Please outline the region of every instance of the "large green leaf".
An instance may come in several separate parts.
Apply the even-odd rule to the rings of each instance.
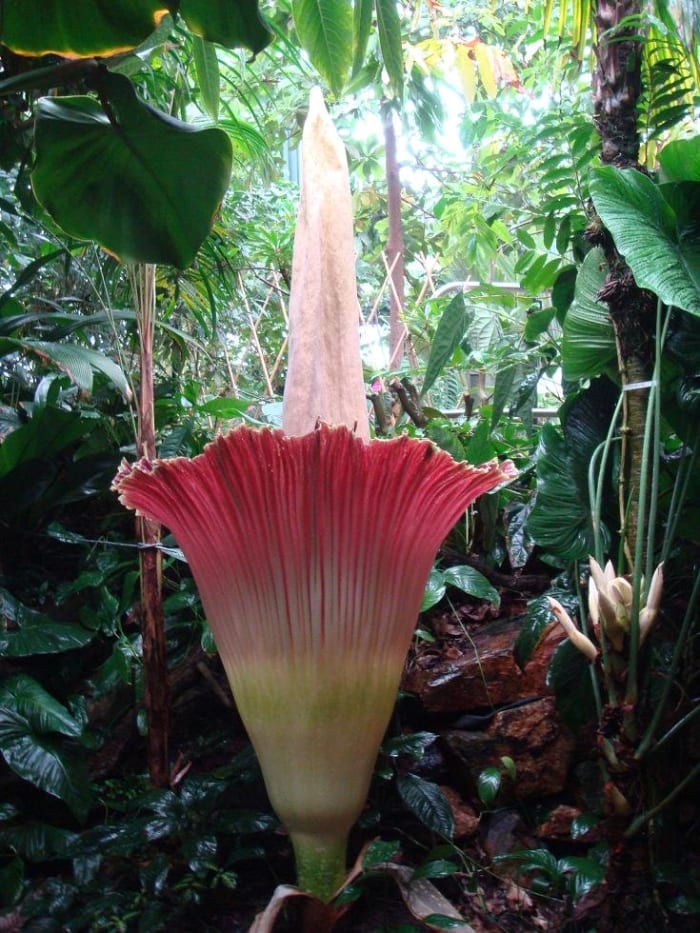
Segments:
[[[4,0],[1,41],[14,51],[29,55],[41,55],[52,53],[71,58],[88,57],[130,50],[141,44],[154,30],[167,13],[178,9],[192,32],[208,40],[230,47],[244,46],[257,54],[271,41],[271,34],[259,12],[257,0],[171,0],[47,0]]]
[[[26,674],[18,674],[9,678],[0,685],[0,707],[13,710],[26,719],[37,733],[55,732],[77,738],[82,734],[83,726],[63,705],[50,694],[33,678]]]
[[[689,139],[673,141],[665,146],[659,155],[660,170],[660,181],[664,183],[689,181],[700,182],[700,136],[696,136]]]
[[[7,846],[11,848],[25,859],[38,862],[47,860],[57,855],[64,856],[68,844],[79,838],[77,834],[68,830],[46,823],[31,821],[22,822],[0,830],[0,846]]]
[[[23,605],[5,589],[0,588],[0,614],[6,622],[0,630],[0,655],[9,658],[29,657],[34,655],[58,653],[83,647],[94,638],[95,633],[78,625],[69,623],[59,623],[45,615]]]
[[[647,176],[635,170],[620,170],[610,165],[593,169],[590,191],[597,212],[612,235],[618,249],[629,265],[639,286],[651,290],[666,304],[675,306],[700,316],[700,227],[692,211],[686,211],[684,217],[679,217],[658,185]],[[691,200],[696,209],[700,202],[700,183],[687,181],[683,194],[683,201]],[[683,202],[671,190],[669,194],[679,208]]]
[[[127,50],[136,47],[155,29],[159,22],[168,12],[166,0],[40,0],[3,0],[0,41],[15,52],[35,56],[53,53],[67,57],[82,57]]]
[[[42,98],[39,103],[35,136],[36,165],[31,178],[37,198],[66,233],[81,239],[95,240],[124,261],[169,263],[182,269],[191,263],[209,228],[227,187],[232,163],[231,143],[224,132],[215,128],[198,130],[140,103],[127,77],[105,73],[101,86],[111,110],[109,118],[97,101],[88,97]]]
[[[562,355],[562,369],[564,378],[571,381],[591,378],[603,372],[617,358],[614,329],[606,306],[597,300],[597,296],[605,280],[607,269],[602,249],[596,248],[588,253],[577,276],[574,301],[567,311],[563,326]]]
[[[540,546],[565,560],[584,559],[593,551],[593,539],[587,491],[575,483],[572,457],[562,434],[551,422],[542,427],[537,453],[537,491],[536,500],[528,521],[528,531]]]
[[[0,752],[11,769],[21,777],[42,790],[64,801],[79,819],[85,819],[91,803],[91,792],[85,757],[76,754],[67,749],[60,739],[35,733],[28,719],[10,708],[0,707]]]
[[[272,34],[259,13],[257,0],[180,0],[179,11],[192,32],[206,40],[230,47],[244,46],[257,54],[271,42]]]
[[[339,96],[353,61],[353,12],[350,0],[292,0],[292,7],[295,28],[300,42],[314,66],[328,83],[333,92]]]
[[[402,97],[404,74],[401,26],[397,4],[397,0],[375,0],[378,33],[383,62],[395,93],[400,97]]]
[[[496,606],[500,605],[500,595],[483,574],[471,566],[465,565],[460,565],[444,569],[443,574],[443,580],[447,585],[452,586],[475,598],[488,601]]]

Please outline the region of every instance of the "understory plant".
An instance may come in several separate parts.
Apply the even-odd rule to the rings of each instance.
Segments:
[[[549,678],[561,704],[581,725],[587,718],[581,707],[575,711],[570,696],[583,697],[580,685],[587,686],[597,730],[596,745],[602,776],[601,807],[610,854],[605,880],[609,902],[618,899],[630,909],[658,910],[652,894],[652,864],[673,832],[672,805],[683,799],[700,775],[700,767],[680,744],[697,722],[698,705],[692,685],[698,668],[693,648],[700,589],[695,538],[699,476],[697,466],[698,433],[695,395],[700,361],[695,346],[700,313],[695,206],[700,190],[697,139],[671,143],[661,152],[658,182],[636,171],[608,166],[595,170],[591,188],[594,205],[639,285],[657,298],[654,326],[641,346],[649,360],[644,379],[630,380],[619,362],[619,392],[609,377],[618,378],[611,366],[620,354],[620,342],[602,302],[606,260],[601,249],[590,252],[564,327],[564,375],[596,377],[564,413],[565,437],[570,443],[558,468],[551,457],[556,445],[548,432],[540,455],[537,512],[530,527],[536,537],[558,547],[560,557],[575,561],[573,578],[588,577],[588,597],[565,607],[559,599],[548,600],[555,619],[564,627],[569,640],[554,657]],[[551,527],[564,502],[574,502],[561,483],[566,471],[588,490],[588,515],[569,536]],[[627,396],[641,396],[641,434],[635,442],[641,456],[632,459]],[[585,433],[594,436],[583,472],[575,467]],[[585,347],[585,334],[596,341],[596,360]],[[585,397],[608,401],[595,412]],[[578,649],[579,677],[571,677]],[[567,654],[571,664],[568,677],[563,676]],[[602,409],[608,409],[599,424],[592,428]],[[662,914],[650,914],[656,927]],[[581,364],[588,352],[588,374]],[[664,590],[671,590],[666,608]]]
[[[124,464],[114,483],[123,504],[171,529],[188,560],[241,716],[259,759],[271,803],[292,838],[300,888],[327,903],[344,883],[348,832],[363,808],[377,753],[395,701],[400,675],[437,547],[473,499],[514,477],[513,464],[493,461],[477,467],[455,461],[428,442],[405,437],[371,441],[360,355],[358,306],[354,264],[352,209],[345,151],[325,109],[320,90],[313,91],[304,131],[302,189],[294,251],[290,322],[290,358],[281,431],[243,426],[214,440],[199,457]],[[308,929],[326,929],[333,918],[311,920]]]

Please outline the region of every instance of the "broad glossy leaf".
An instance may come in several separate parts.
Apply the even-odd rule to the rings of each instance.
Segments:
[[[477,781],[477,792],[480,800],[486,807],[490,807],[495,801],[501,788],[502,778],[500,769],[496,767],[487,767],[480,772]]]
[[[660,178],[662,183],[689,181],[700,182],[700,136],[694,136],[689,139],[678,140],[668,143],[659,154],[659,161],[661,169]]]
[[[143,42],[168,12],[167,0],[98,0],[3,0],[0,40],[12,50],[21,54],[38,56],[53,53],[69,58],[77,58],[129,50]]]
[[[697,219],[679,224],[679,219],[658,185],[645,175],[634,170],[620,170],[610,165],[593,169],[590,189],[595,208],[612,235],[618,249],[629,265],[639,286],[651,290],[667,305],[673,305],[700,316],[700,230]],[[698,187],[700,183],[687,181],[688,186]],[[686,198],[691,189],[687,188]]]
[[[379,42],[383,61],[393,89],[396,95],[400,98],[403,92],[404,69],[400,18],[397,5],[397,0],[375,0],[375,4]]]
[[[350,0],[292,0],[292,8],[295,28],[300,42],[314,66],[328,83],[332,91],[337,95],[341,92],[353,61],[353,12]]]
[[[444,583],[454,587],[469,595],[479,599],[485,600],[497,606],[500,605],[500,596],[497,590],[493,587],[485,576],[473,567],[466,565],[461,565],[448,568],[442,574]]]
[[[44,615],[24,606],[7,591],[0,588],[0,614],[6,620],[6,624],[0,630],[0,656],[17,658],[40,654],[52,654],[80,648],[87,644],[95,637],[95,633],[77,625],[57,622]]]
[[[528,531],[540,546],[565,560],[585,559],[593,550],[593,539],[587,491],[574,482],[574,468],[571,455],[563,436],[553,424],[549,423],[542,428],[537,453],[537,493],[535,503],[528,521]]]
[[[435,605],[442,599],[446,591],[446,586],[443,577],[442,571],[434,567],[429,577],[424,594],[420,611],[423,612]]]
[[[29,722],[33,730],[39,733],[54,732],[73,737],[79,737],[83,730],[82,724],[57,700],[50,694],[33,678],[26,674],[17,674],[7,679],[0,687],[0,707],[11,709],[18,713]]]
[[[50,736],[40,735],[33,731],[28,720],[12,710],[0,707],[0,751],[11,769],[21,777],[42,790],[62,800],[67,804],[78,819],[85,819],[91,802],[91,791],[85,757],[70,752],[57,740]]]
[[[454,834],[454,817],[449,803],[438,785],[411,773],[400,773],[396,779],[397,790],[405,805],[427,828],[448,838],[452,838]]]
[[[591,378],[598,375],[617,359],[614,329],[606,305],[596,299],[606,277],[607,269],[602,249],[596,248],[588,253],[579,271],[576,281],[574,301],[567,311],[563,326],[562,355],[563,378],[572,381]]]
[[[424,395],[434,383],[449,360],[462,341],[471,321],[471,315],[466,306],[461,291],[451,299],[442,314],[432,342],[421,394]]]
[[[259,12],[257,0],[180,0],[179,12],[192,32],[206,40],[230,47],[244,46],[256,54],[269,44],[273,35]]]
[[[0,830],[0,846],[10,847],[24,858],[30,861],[44,861],[58,855],[64,856],[66,847],[77,838],[76,834],[68,830],[49,824],[31,821],[24,821],[14,826]]]
[[[35,136],[36,164],[31,179],[37,199],[67,233],[81,239],[94,240],[124,261],[168,263],[183,269],[192,261],[207,233],[228,185],[232,160],[231,144],[225,132],[215,128],[198,130],[140,103],[128,78],[107,73],[103,80],[112,113],[112,123],[95,99],[87,97],[43,98],[39,101]]]

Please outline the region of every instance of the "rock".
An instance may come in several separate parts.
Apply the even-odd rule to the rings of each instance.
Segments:
[[[539,823],[535,831],[537,837],[550,841],[559,840],[571,841],[571,829],[573,821],[581,817],[582,813],[580,807],[561,804],[552,809],[544,820]],[[586,842],[590,841],[587,834]]]
[[[522,672],[516,663],[513,654],[513,647],[522,625],[520,618],[507,618],[483,625],[468,639],[461,639],[458,645],[452,644],[448,657],[444,651],[434,654],[428,651],[415,657],[404,674],[402,689],[416,694],[429,712],[454,712],[502,706],[530,696],[548,696],[551,692],[546,685],[546,674],[553,651],[562,640],[561,632],[556,639],[541,639],[533,656]]]
[[[475,835],[479,829],[480,823],[480,819],[475,810],[464,801],[454,788],[441,784],[440,789],[447,800],[453,813],[454,823],[454,839],[458,840]]]
[[[521,799],[532,797],[540,798],[558,793],[564,788],[573,759],[575,740],[573,735],[559,720],[553,698],[546,697],[527,704],[498,711],[485,730],[475,732],[453,729],[442,733],[442,739],[448,749],[470,795],[476,792],[479,774],[487,767],[501,767],[501,758],[506,755],[513,759],[518,774],[514,783],[505,775],[503,781],[503,793]]]

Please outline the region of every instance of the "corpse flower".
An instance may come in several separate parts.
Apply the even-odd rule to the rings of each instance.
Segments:
[[[343,391],[343,369],[334,369],[334,387],[315,380],[316,362],[297,354],[298,346],[290,348],[297,375],[307,379],[308,426],[291,431],[239,427],[213,441],[194,459],[146,460],[122,467],[114,483],[124,505],[169,527],[187,557],[241,716],[258,757],[272,805],[289,833],[294,847],[299,886],[327,902],[344,880],[347,836],[363,807],[378,749],[391,714],[402,669],[435,553],[444,537],[472,501],[515,475],[511,463],[476,466],[456,462],[428,442],[404,437],[369,441],[365,398],[357,398],[352,412],[335,418],[331,404],[323,403],[323,419],[316,425],[318,400],[332,389]],[[339,342],[357,348],[352,378],[360,371],[356,293],[333,292],[333,307],[325,306],[306,270],[311,302],[292,301],[291,340],[302,339],[309,307],[317,339],[330,354]],[[327,115],[317,95],[309,119],[315,132],[329,133]],[[349,191],[346,168],[344,186],[326,206],[335,214]],[[309,246],[309,217],[297,229],[306,231],[306,242],[295,241],[295,261]],[[334,264],[308,257],[325,279],[334,275]],[[343,232],[348,254],[335,253],[339,263],[352,256],[352,226]],[[313,146],[304,130],[305,185]],[[338,159],[338,144],[325,141],[324,160]],[[322,343],[327,316],[332,316],[335,340]],[[296,426],[302,406],[297,392],[292,395]],[[324,238],[316,236],[314,250],[324,251]],[[319,215],[310,223],[318,235]]]

